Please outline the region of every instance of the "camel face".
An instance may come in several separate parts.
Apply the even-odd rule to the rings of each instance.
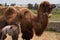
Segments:
[[[49,11],[48,12],[48,17],[50,18],[52,15],[51,11],[56,7],[55,4],[51,4],[50,7]]]
[[[42,9],[42,11],[45,15],[47,12],[48,17],[51,17],[52,14],[51,13],[52,10],[56,7],[55,4],[50,4],[49,2],[45,1],[40,4],[40,9]]]

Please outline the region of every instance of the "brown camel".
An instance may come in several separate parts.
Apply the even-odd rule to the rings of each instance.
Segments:
[[[19,16],[21,16],[21,26],[22,38],[28,40],[30,40],[33,36],[33,28],[35,32],[35,33],[37,36],[41,36],[44,31],[46,28],[48,23],[48,19],[51,15],[50,16],[52,9],[56,7],[54,4],[50,4],[49,2],[45,1],[43,2],[39,5],[39,7],[37,11],[38,11],[38,15],[36,15],[30,10],[26,8],[22,8],[19,10],[23,13]]]
[[[30,10],[26,8],[21,8],[18,10],[17,8],[11,7],[7,8],[2,18],[3,19],[5,19],[3,21],[0,21],[0,22],[4,24],[5,24],[3,27],[1,25],[0,28],[1,26],[2,28],[7,25],[13,25],[21,23],[20,26],[21,24],[21,28],[22,36],[23,40],[26,39],[26,40],[30,40],[33,36],[33,28],[34,30],[36,35],[39,36],[42,34],[46,27],[47,27],[49,14],[50,14],[53,8],[55,8],[55,5],[48,3],[50,2],[45,1],[41,3],[38,9],[38,15],[36,15]],[[3,23],[3,22],[4,21],[4,23]],[[1,33],[0,32],[0,34],[1,34]]]
[[[0,17],[0,29],[3,29],[1,28],[6,27],[4,26],[10,24],[8,25],[13,24],[17,23],[15,24],[20,23],[20,13],[22,12],[18,12],[14,7],[9,7],[5,9],[4,8],[4,12]]]
[[[21,12],[19,12],[14,7],[9,7],[4,11],[4,14],[0,16],[0,40],[2,36],[2,29],[5,28],[5,26],[7,26],[7,25],[18,25],[19,26],[20,25],[20,14]],[[15,37],[15,35],[13,35],[13,37],[12,37],[13,40],[17,40],[17,38]],[[3,39],[4,40],[6,38],[6,34]],[[19,24],[19,25],[18,24]],[[14,34],[15,34],[15,33]],[[17,34],[16,34],[17,35]],[[14,39],[15,38],[15,39]]]
[[[3,27],[7,25],[7,21],[6,23],[3,13],[3,12],[0,12],[1,13],[0,18],[0,40],[2,35],[2,30],[1,32],[2,28],[5,28]],[[3,11],[3,9],[1,9],[2,11]],[[4,10],[5,11],[5,8]]]

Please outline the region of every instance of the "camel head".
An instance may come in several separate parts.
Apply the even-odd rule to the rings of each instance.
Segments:
[[[55,4],[51,4],[47,1],[42,2],[40,5],[40,6],[39,10],[40,8],[43,13],[48,15],[48,17],[51,17],[52,14],[51,13],[52,10],[56,7]]]

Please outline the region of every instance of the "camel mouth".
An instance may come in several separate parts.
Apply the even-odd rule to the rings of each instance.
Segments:
[[[48,18],[51,18],[52,14],[50,14],[52,13],[48,14]]]

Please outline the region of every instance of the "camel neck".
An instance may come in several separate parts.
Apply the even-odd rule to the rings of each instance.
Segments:
[[[38,13],[37,18],[39,19],[43,19],[43,17],[49,18],[48,17],[47,13],[48,15],[48,13],[42,11],[44,10],[40,9],[42,8],[38,9]]]
[[[43,17],[43,12],[40,10],[38,10],[38,14],[37,17],[38,19],[42,19]]]
[[[45,12],[44,14],[41,10],[39,12],[38,10],[38,15],[37,16],[38,20],[36,21],[43,22],[41,23],[46,24],[47,27],[47,24],[45,23],[48,23],[48,16]]]

